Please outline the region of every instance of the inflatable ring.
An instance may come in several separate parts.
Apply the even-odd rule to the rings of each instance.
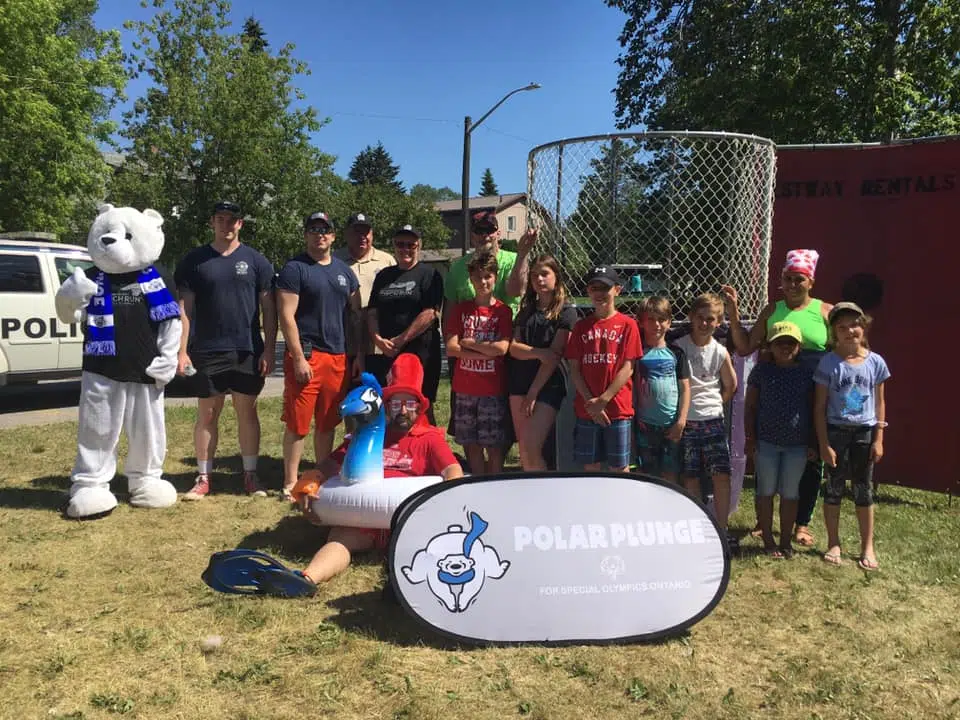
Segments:
[[[404,500],[421,489],[444,481],[441,476],[420,476],[383,478],[349,485],[338,476],[334,476],[323,482],[321,474],[314,469],[303,474],[291,493],[298,502],[305,495],[311,496],[310,509],[322,525],[384,529],[389,529],[394,513]]]
[[[372,374],[362,373],[360,385],[349,392],[339,407],[340,417],[351,419],[355,427],[340,473],[324,481],[321,472],[314,470],[303,473],[291,492],[295,502],[300,503],[304,496],[312,497],[310,505],[313,514],[322,525],[383,529],[389,529],[395,511],[408,497],[423,488],[443,481],[442,476],[383,477],[383,448],[385,425],[381,386]]]

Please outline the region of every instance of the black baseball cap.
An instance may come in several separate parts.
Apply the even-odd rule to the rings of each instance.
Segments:
[[[360,212],[362,213],[356,213],[350,216],[345,226],[350,227],[354,225],[361,225],[369,227],[373,226],[372,220],[370,218],[367,214]]]
[[[335,229],[335,225],[326,212],[315,212],[304,219],[304,228],[307,228],[315,224],[324,224],[331,230]]]
[[[213,214],[216,214],[220,212],[226,212],[231,213],[237,216],[242,216],[242,211],[240,205],[232,201],[226,200],[221,200],[216,203],[214,207]]]
[[[493,210],[482,210],[472,215],[471,222],[471,227],[475,232],[484,233],[492,232],[498,230],[498,222],[496,214]]]
[[[393,237],[397,237],[401,235],[411,235],[417,238],[418,240],[422,238],[422,232],[418,229],[409,224],[406,224],[394,230]]]
[[[589,286],[592,283],[602,283],[611,287],[622,285],[621,279],[615,269],[609,266],[598,266],[591,269],[586,275],[584,279],[584,284]]]

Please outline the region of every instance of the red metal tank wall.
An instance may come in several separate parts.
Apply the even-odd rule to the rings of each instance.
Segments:
[[[960,479],[960,394],[956,375],[960,370],[960,242],[960,139],[863,148],[778,149],[770,283],[770,299],[781,299],[779,276],[787,249],[812,247],[820,253],[814,295],[831,303],[846,299],[865,303],[874,323],[870,333],[870,346],[886,359],[892,376],[887,386],[888,420],[884,458],[875,471],[879,481],[938,491],[957,490]],[[871,274],[882,283],[882,297],[877,304],[868,278],[856,287],[849,280],[858,274]]]

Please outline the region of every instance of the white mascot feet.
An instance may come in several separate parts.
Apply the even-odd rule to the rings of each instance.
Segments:
[[[88,235],[88,249],[96,266],[85,271],[78,269],[63,283],[56,297],[56,311],[62,322],[82,322],[84,331],[83,364],[79,410],[78,447],[66,515],[80,519],[101,516],[116,508],[117,500],[108,487],[117,470],[117,447],[122,429],[127,433],[129,450],[124,465],[131,505],[152,509],[172,506],[178,498],[174,486],[161,477],[166,448],[163,388],[174,378],[182,326],[179,307],[171,291],[172,278],[157,262],[163,247],[162,217],[155,211],[103,205]]]

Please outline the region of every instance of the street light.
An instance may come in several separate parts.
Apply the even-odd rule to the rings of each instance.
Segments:
[[[470,237],[469,202],[470,186],[469,174],[470,170],[470,151],[471,133],[475,129],[510,97],[519,92],[535,90],[541,87],[538,83],[531,83],[527,86],[515,89],[507,94],[474,123],[471,122],[471,116],[465,116],[464,124],[462,187],[462,215],[463,249],[464,254],[468,252]]]

